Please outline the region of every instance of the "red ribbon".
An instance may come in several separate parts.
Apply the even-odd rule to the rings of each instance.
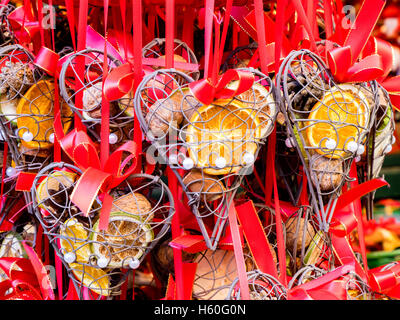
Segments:
[[[75,129],[65,136],[60,125],[60,114],[58,114],[55,121],[54,130],[62,148],[69,157],[78,167],[84,171],[77,183],[71,195],[71,201],[87,216],[99,192],[103,192],[103,205],[100,216],[99,227],[102,231],[108,227],[108,219],[111,208],[112,198],[107,192],[121,183],[133,173],[137,165],[137,156],[136,143],[133,141],[128,141],[121,146],[109,156],[103,166],[100,160],[97,147],[85,132]],[[129,155],[128,157],[133,163],[125,168],[121,158],[126,151]]]
[[[9,257],[0,258],[0,267],[8,277],[8,279],[0,282],[0,300],[13,300],[17,299],[28,300],[54,300],[55,298],[52,286],[46,270],[34,250],[23,242],[22,243],[24,248],[29,258],[7,258]],[[13,289],[12,293],[6,293],[11,288]]]
[[[230,69],[221,76],[218,77],[216,84],[212,83],[210,78],[202,79],[190,83],[189,87],[196,99],[205,105],[209,105],[216,99],[229,99],[242,93],[250,89],[254,82],[254,77],[253,73],[246,71],[234,69]],[[233,80],[238,80],[238,87],[235,89],[231,89],[226,86]]]
[[[400,264],[396,262],[396,264],[388,268],[387,265],[379,267],[369,270],[369,284],[372,290],[381,293],[386,294],[393,298],[400,299]]]

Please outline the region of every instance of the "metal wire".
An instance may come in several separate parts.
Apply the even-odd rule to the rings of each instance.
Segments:
[[[254,69],[241,69],[254,73],[256,81],[251,89],[239,96],[225,100],[218,100],[206,109],[193,95],[188,87],[189,83],[193,81],[188,75],[174,69],[161,69],[144,77],[135,94],[135,111],[143,132],[151,143],[159,161],[168,165],[176,175],[186,194],[190,205],[205,238],[208,248],[215,249],[225,226],[229,207],[244,176],[251,168],[261,147],[273,129],[276,117],[275,94],[271,79]],[[217,219],[212,234],[208,234],[203,218],[213,216]],[[250,163],[245,162],[245,155],[250,155],[251,159]],[[213,109],[211,116],[206,110]],[[222,165],[217,160],[224,160]],[[179,171],[185,172],[182,176]]]
[[[250,300],[287,300],[287,290],[277,279],[272,276],[268,274],[263,273],[259,270],[255,270],[253,271],[247,272],[247,277],[250,294]],[[227,295],[226,300],[242,300],[241,291],[239,285],[239,280],[237,277],[232,284]]]
[[[102,206],[101,198],[97,198],[86,217],[71,200],[71,194],[82,172],[75,166],[64,163],[52,163],[38,173],[33,184],[32,192],[33,206],[36,217],[43,227],[45,233],[61,259],[81,298],[85,287],[102,296],[111,297],[120,293],[120,288],[126,279],[126,274],[121,269],[136,269],[142,263],[146,256],[169,229],[174,209],[174,204],[172,196],[168,188],[159,177],[143,174],[136,174],[131,176],[124,182],[109,192],[114,199],[110,216],[109,224],[106,230],[100,230],[98,226],[99,216]]]
[[[323,61],[315,54],[307,50],[292,51],[281,65],[277,78],[280,89],[280,110],[284,114],[287,125],[287,134],[292,144],[297,150],[307,176],[312,205],[319,221],[320,229],[327,231],[334,209],[337,198],[341,193],[342,186],[350,179],[348,174],[353,161],[365,146],[367,135],[375,118],[373,111],[378,100],[377,82],[350,84],[336,84]]]

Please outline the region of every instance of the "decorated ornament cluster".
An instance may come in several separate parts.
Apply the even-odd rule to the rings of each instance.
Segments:
[[[395,262],[369,270],[366,257],[365,222],[373,218],[374,190],[388,185],[380,176],[384,158],[391,150],[394,138],[396,108],[400,107],[399,92],[400,82],[395,69],[396,51],[381,35],[374,33],[386,1],[364,0],[357,8],[357,16],[351,25],[342,23],[346,17],[342,1],[259,0],[193,1],[76,1],[1,1],[0,94],[0,124],[2,143],[2,164],[0,242],[0,299],[159,299],[237,300],[336,299],[400,299],[399,264]],[[48,27],[43,23],[45,6],[50,6]]]

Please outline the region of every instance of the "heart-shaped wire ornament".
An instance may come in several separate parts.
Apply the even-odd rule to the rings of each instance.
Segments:
[[[100,131],[102,115],[104,63],[104,52],[96,49],[89,48],[72,54],[63,62],[59,78],[59,84],[61,95],[72,110],[78,115],[90,134],[96,141],[100,141]],[[133,107],[133,95],[129,93],[119,99],[108,102],[110,111],[109,122],[110,135],[109,140],[112,149],[115,149],[127,141],[133,139],[133,120],[134,116]],[[107,54],[108,76],[112,70],[121,65],[121,62],[110,54]],[[82,97],[82,104],[78,105],[75,100],[80,94]],[[80,64],[84,64],[84,70],[81,76],[78,69]]]
[[[80,298],[84,296],[85,288],[89,289],[90,294],[95,298],[102,296],[110,297],[119,294],[121,286],[127,278],[127,273],[122,270],[137,269],[151,250],[164,235],[168,232],[174,211],[174,205],[172,196],[167,186],[162,182],[160,177],[144,174],[138,174],[132,175],[119,185],[110,191],[110,195],[114,198],[109,220],[109,224],[106,230],[99,230],[99,215],[102,207],[101,196],[96,199],[86,217],[71,200],[71,194],[82,172],[75,166],[64,163],[53,163],[40,171],[35,178],[31,193],[36,217],[40,222],[49,240],[57,254],[61,258],[70,278],[74,283]]]
[[[285,116],[288,140],[287,144],[296,149],[300,157],[307,180],[311,203],[321,230],[328,231],[329,226],[338,196],[340,196],[343,185],[351,180],[349,176],[350,166],[357,156],[365,153],[367,137],[376,116],[374,112],[378,97],[377,82],[345,84],[336,83],[321,58],[310,51],[305,49],[291,52],[282,63],[277,78],[277,83],[281,90],[277,91],[280,93],[281,111]]]
[[[241,69],[254,74],[255,80],[251,89],[233,98],[215,100],[211,105],[204,105],[197,100],[188,85],[194,80],[186,74],[174,69],[161,69],[144,77],[135,94],[135,111],[143,132],[152,145],[152,158],[169,166],[175,174],[186,195],[208,248],[215,249],[223,232],[228,215],[228,210],[241,183],[244,175],[252,171],[252,167],[261,147],[273,129],[277,110],[275,103],[274,86],[269,77],[254,69]],[[209,230],[206,223],[206,219],[213,220],[214,226]],[[238,85],[236,81],[229,84],[233,89]]]

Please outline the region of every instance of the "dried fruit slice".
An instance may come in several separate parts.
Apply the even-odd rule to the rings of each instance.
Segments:
[[[9,100],[5,98],[1,97],[3,98],[0,98],[0,111],[8,121],[10,121],[13,125],[17,125],[17,99]]]
[[[355,96],[347,92],[337,91],[333,91],[325,95],[322,102],[318,102],[313,108],[308,118],[310,121],[306,122],[306,133],[309,144],[319,153],[329,157],[336,158],[346,156],[348,143],[352,141],[358,142],[361,135],[368,121],[368,113],[367,106],[363,103],[359,104],[359,98],[355,98]],[[328,141],[333,141],[332,145],[328,145]]]
[[[19,101],[16,112],[18,115],[17,119],[18,133],[21,138],[21,143],[29,148],[49,148],[54,144],[48,141],[53,130],[54,110],[53,104],[55,87],[53,82],[48,80],[41,80],[30,88],[26,93]],[[60,105],[62,119],[64,119],[72,117],[72,111],[63,101]],[[71,125],[71,121],[63,121],[63,128],[66,132]],[[24,133],[29,133],[32,139],[24,139]]]
[[[67,171],[55,171],[42,180],[36,189],[36,196],[39,207],[48,210],[54,214],[57,214],[58,209],[62,209],[67,203],[67,192],[73,185],[77,177],[76,173],[71,172]]]
[[[318,231],[314,236],[311,241],[308,247],[304,257],[303,261],[305,265],[315,265],[318,261],[320,259],[324,244],[324,235],[323,231]]]
[[[74,260],[69,265],[75,277],[86,287],[101,295],[106,296],[109,294],[109,286],[110,288],[109,278],[107,274],[104,270],[88,265],[90,257],[92,253],[91,251],[88,232],[84,226],[74,218],[71,218],[66,221],[62,228],[60,228],[60,233],[61,237],[60,242],[61,251],[64,255],[64,258],[68,253],[74,257],[70,260]]]
[[[106,231],[99,231],[99,221],[96,222],[93,228],[94,231],[91,236],[92,249],[98,260],[107,262],[103,264],[110,268],[116,268],[127,267],[132,260],[139,259],[144,253],[147,246],[155,237],[150,225],[145,223],[138,217],[122,212],[113,212],[110,214],[109,225]]]
[[[255,114],[253,109],[238,101],[232,100],[217,100],[213,104],[200,107],[193,115],[187,128],[186,143],[187,141],[189,155],[198,168],[203,168],[205,173],[213,175],[218,175],[237,172],[243,165],[243,156],[248,153],[254,155],[257,149],[257,143],[261,136],[260,120]],[[223,162],[219,161],[221,159],[225,160]]]
[[[71,253],[75,255],[75,258],[73,262],[82,263],[88,263],[91,253],[90,246],[88,240],[89,239],[88,230],[75,218],[69,218],[60,228],[60,236],[61,234],[60,243],[61,251],[64,256]]]

